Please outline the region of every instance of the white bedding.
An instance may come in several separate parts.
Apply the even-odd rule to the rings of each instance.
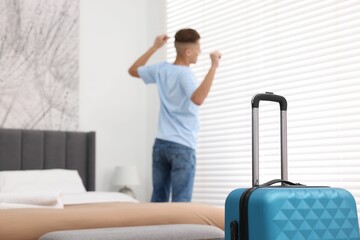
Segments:
[[[50,205],[46,205],[28,204],[16,203],[0,202],[0,209],[7,209],[32,208],[47,208],[60,209],[64,208],[64,205],[60,202],[55,203],[57,204]]]
[[[30,170],[8,171],[0,171],[0,209],[21,208],[64,208],[65,205],[73,205],[99,203],[122,202],[139,202],[131,197],[122,193],[114,192],[86,192],[86,191],[79,174],[77,170],[57,169],[44,169],[42,170]]]
[[[24,204],[45,205],[52,205],[57,203],[61,197],[61,193],[49,192],[28,193],[17,192],[19,193],[10,192],[12,193],[0,193],[0,202],[16,203],[20,204]]]
[[[80,176],[77,170],[59,169],[43,169],[41,170],[28,170],[6,171],[0,171],[0,192],[4,193],[9,192],[21,193],[25,192],[29,193],[38,192],[53,192],[70,193],[87,192],[84,186]]]
[[[35,192],[31,193],[27,192],[0,192],[0,209],[24,208],[63,208],[64,206],[62,200],[62,194],[58,192]]]
[[[139,201],[125,194],[116,192],[95,192],[73,193],[63,193],[43,192],[35,193],[21,192],[1,193],[0,191],[0,209],[27,208],[63,208],[67,205],[75,205],[86,204],[99,203],[122,202],[131,202],[135,203]]]
[[[63,204],[66,205],[72,205],[85,204],[96,203],[117,202],[138,202],[137,200],[125,194],[117,192],[85,192],[87,193],[83,193],[63,194]]]

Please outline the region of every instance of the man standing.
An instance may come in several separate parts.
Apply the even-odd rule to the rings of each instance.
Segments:
[[[152,202],[168,202],[171,190],[172,202],[190,202],[192,197],[192,193],[195,174],[196,157],[195,153],[198,129],[199,129],[198,108],[205,100],[210,90],[221,55],[220,53],[216,51],[210,54],[211,62],[211,66],[202,83],[198,86],[195,76],[189,66],[196,63],[198,56],[201,52],[200,45],[200,35],[194,29],[180,29],[175,36],[175,47],[177,55],[174,63],[162,62],[151,65],[145,65],[151,56],[166,43],[169,38],[165,35],[161,35],[156,38],[152,47],[141,56],[129,69],[130,76],[141,78],[147,84],[153,83],[157,84],[158,92],[160,99],[160,110],[157,134],[153,148],[153,158],[152,169],[153,185]]]

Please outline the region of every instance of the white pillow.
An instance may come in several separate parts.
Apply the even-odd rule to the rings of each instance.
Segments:
[[[46,169],[42,170],[29,170],[7,171],[0,171],[0,192],[49,192],[72,193],[81,193],[86,192],[85,188],[77,170],[55,169]]]

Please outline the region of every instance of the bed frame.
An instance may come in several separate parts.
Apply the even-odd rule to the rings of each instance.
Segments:
[[[0,171],[9,170],[51,169],[57,168],[66,169],[73,169],[78,171],[83,181],[85,188],[89,191],[95,191],[95,132],[71,132],[59,131],[37,130],[9,129],[0,129]]]

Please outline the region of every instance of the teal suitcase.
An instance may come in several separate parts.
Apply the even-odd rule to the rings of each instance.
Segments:
[[[270,93],[255,95],[252,100],[252,173],[252,187],[236,189],[229,194],[225,203],[225,240],[360,240],[356,204],[354,198],[347,190],[339,188],[308,186],[288,181],[287,164],[287,102],[284,97]],[[259,118],[258,110],[260,101],[271,101],[280,103],[281,117],[281,179],[268,182],[264,184],[259,184]]]

